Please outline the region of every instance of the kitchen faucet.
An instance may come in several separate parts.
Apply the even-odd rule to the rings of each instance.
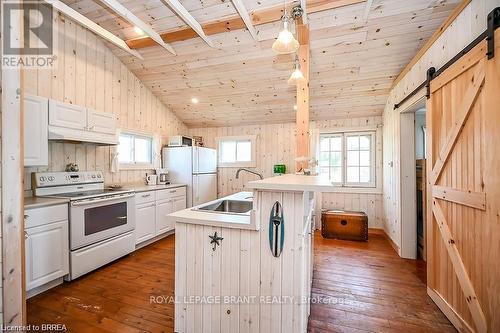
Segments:
[[[250,170],[246,168],[241,168],[237,170],[236,175],[236,179],[240,178],[239,177],[239,175],[241,171],[245,171],[253,174],[259,176],[261,180],[263,179],[263,175],[257,172]]]

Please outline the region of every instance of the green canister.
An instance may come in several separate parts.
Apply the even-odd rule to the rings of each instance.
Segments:
[[[286,166],[283,164],[277,164],[275,165],[274,166],[274,174],[285,174],[286,172]]]

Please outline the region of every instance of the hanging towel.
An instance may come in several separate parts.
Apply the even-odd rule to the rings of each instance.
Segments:
[[[111,151],[111,168],[110,172],[113,173],[117,173],[120,171],[119,168],[119,154],[116,147]]]

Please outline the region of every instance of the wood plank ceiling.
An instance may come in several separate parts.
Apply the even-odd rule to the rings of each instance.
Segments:
[[[116,47],[110,46],[114,53],[166,104],[190,127],[219,126],[295,121],[295,87],[288,86],[286,82],[292,70],[292,56],[277,56],[270,48],[281,27],[279,21],[255,26],[258,40],[254,40],[247,30],[236,30],[209,36],[216,46],[212,48],[199,37],[170,43],[178,55],[172,55],[159,45],[138,49],[144,60],[136,58]],[[381,115],[393,80],[460,1],[456,0],[373,0],[368,13],[364,2],[308,14],[311,54],[310,82],[311,96],[311,120]],[[68,5],[121,38],[127,40],[139,37],[133,26],[98,0],[63,0]],[[137,1],[133,0],[120,0],[121,4],[150,25],[159,34],[187,27],[185,23],[179,18],[160,0]],[[230,0],[181,0],[182,4],[201,25],[238,15]],[[251,12],[282,4],[282,0],[243,0],[246,9]],[[199,100],[198,104],[190,103],[193,96]]]

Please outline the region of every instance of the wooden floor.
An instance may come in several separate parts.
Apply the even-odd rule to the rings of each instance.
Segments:
[[[425,286],[425,264],[420,261],[404,260],[398,257],[386,239],[380,235],[371,235],[368,243],[349,242],[323,239],[317,234],[315,240],[315,264],[312,296],[330,304],[312,304],[309,326],[311,332],[454,332],[453,327],[427,296]],[[151,295],[173,296],[174,280],[174,237],[170,236],[73,282],[65,284],[28,300],[28,322],[32,324],[53,323],[65,324],[69,332],[173,332],[173,304],[156,304],[149,301]]]

